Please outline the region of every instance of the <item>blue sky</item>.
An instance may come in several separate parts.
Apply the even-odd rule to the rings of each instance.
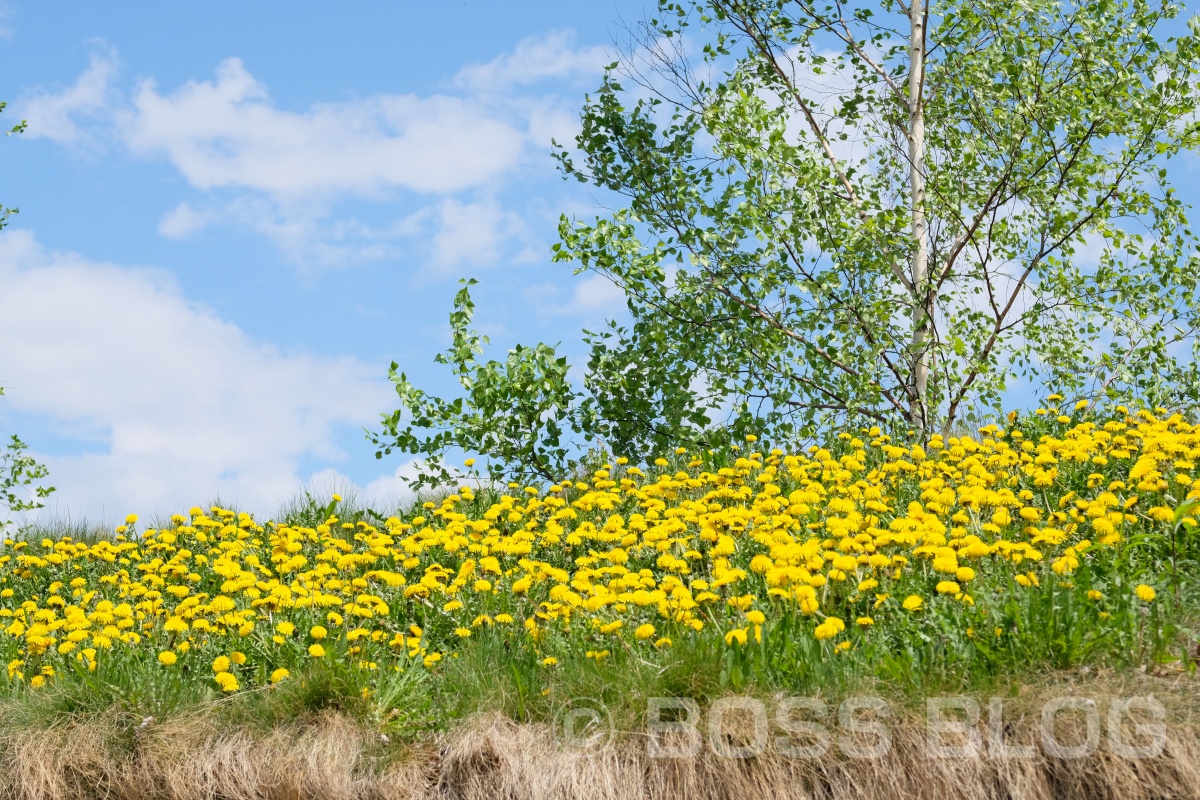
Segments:
[[[598,200],[581,184],[561,180],[550,157],[550,138],[572,139],[584,93],[597,86],[620,21],[641,17],[641,1],[488,3],[358,3],[351,6],[211,3],[200,5],[6,3],[0,25],[6,123],[29,119],[28,132],[0,141],[1,201],[22,210],[0,238],[0,373],[0,432],[19,432],[52,471],[52,514],[111,521],[129,512],[167,513],[215,498],[268,514],[314,476],[322,487],[351,480],[374,499],[395,495],[403,459],[377,461],[361,430],[396,405],[385,374],[393,359],[422,387],[453,393],[448,375],[431,360],[447,343],[450,302],[460,276],[479,278],[477,324],[501,351],[515,342],[564,342],[569,355],[582,355],[578,330],[622,311],[621,297],[608,285],[549,262],[558,214],[595,212]]]

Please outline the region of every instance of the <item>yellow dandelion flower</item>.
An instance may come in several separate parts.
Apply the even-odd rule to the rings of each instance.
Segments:
[[[239,683],[236,677],[232,673],[226,672],[219,672],[214,676],[214,680],[222,691],[227,693],[236,691],[239,687]]]
[[[820,640],[826,640],[832,638],[845,629],[845,625],[843,621],[836,617],[827,617],[814,631],[814,636]]]

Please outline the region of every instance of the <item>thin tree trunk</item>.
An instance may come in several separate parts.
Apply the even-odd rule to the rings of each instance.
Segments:
[[[911,36],[908,109],[909,113],[908,139],[910,170],[911,231],[914,242],[911,266],[913,299],[911,353],[913,366],[910,399],[910,423],[922,435],[929,427],[928,387],[931,369],[930,337],[935,301],[933,286],[929,276],[927,223],[925,213],[925,135],[923,105],[923,90],[925,59],[925,0],[911,0],[909,8]]]

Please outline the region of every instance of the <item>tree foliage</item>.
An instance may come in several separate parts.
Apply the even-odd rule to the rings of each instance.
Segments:
[[[14,433],[0,452],[0,505],[12,512],[19,512],[37,509],[43,507],[41,501],[54,491],[54,487],[48,487],[40,484],[48,475],[48,469],[26,453],[27,445]],[[11,522],[0,516],[0,531],[7,527]],[[0,397],[5,393],[0,386]]]
[[[376,456],[396,450],[423,457],[425,463],[417,485],[432,485],[448,482],[452,477],[440,458],[449,448],[465,448],[490,455],[495,478],[512,468],[524,476],[551,479],[572,454],[558,415],[574,408],[579,396],[567,379],[568,361],[544,343],[531,348],[518,345],[508,353],[505,362],[478,360],[489,340],[469,327],[475,307],[468,290],[477,281],[467,278],[455,298],[451,321],[452,341],[446,351],[435,356],[436,363],[449,366],[465,394],[451,401],[431,396],[413,385],[394,361],[388,370],[401,402],[401,408],[384,417],[382,432],[372,434],[372,439],[381,449]],[[569,419],[572,433],[580,433],[579,423]]]
[[[809,435],[824,424],[871,421],[924,434],[952,426],[968,406],[995,408],[1017,379],[1091,400],[1120,396],[1178,408],[1200,406],[1196,240],[1167,170],[1171,160],[1200,143],[1197,21],[1177,38],[1163,32],[1182,9],[1175,3],[1140,0],[1020,0],[1012,3],[938,2],[816,3],[809,0],[663,0],[585,103],[576,148],[556,151],[562,173],[621,198],[617,210],[591,220],[562,219],[555,259],[608,277],[625,292],[630,320],[585,335],[591,355],[579,387],[570,386],[551,349],[515,357],[529,368],[507,384],[489,364],[451,359],[470,396],[437,419],[420,411],[429,400],[398,379],[401,404],[387,431],[401,449],[437,454],[452,446],[495,455],[506,467],[541,473],[548,459],[565,465],[564,430],[640,458],[711,437],[714,430],[754,431],[782,439]],[[539,411],[508,432],[489,417],[496,400],[517,393]],[[476,371],[486,378],[487,396],[468,385]]]

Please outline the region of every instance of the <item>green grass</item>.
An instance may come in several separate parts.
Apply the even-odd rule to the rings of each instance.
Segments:
[[[920,615],[894,615],[887,628],[859,638],[850,653],[838,653],[812,635],[812,619],[785,603],[766,600],[762,642],[730,647],[721,638],[737,617],[726,609],[707,610],[705,634],[696,636],[666,620],[659,627],[674,643],[659,650],[622,638],[611,639],[604,660],[585,657],[603,644],[585,624],[546,625],[534,647],[520,629],[479,626],[432,670],[397,653],[371,671],[332,659],[296,661],[290,678],[277,686],[254,686],[225,697],[214,687],[204,657],[165,671],[145,647],[119,659],[102,659],[94,672],[80,666],[38,690],[0,682],[0,703],[10,724],[28,728],[53,727],[64,720],[115,715],[127,728],[147,719],[185,718],[200,711],[231,726],[265,730],[335,712],[401,741],[419,741],[484,712],[499,712],[517,721],[550,722],[582,699],[605,707],[620,730],[637,730],[649,697],[690,697],[704,705],[731,692],[767,698],[784,694],[837,698],[868,690],[916,707],[929,694],[1010,693],[1016,685],[1054,682],[1084,669],[1113,676],[1152,672],[1194,676],[1200,627],[1200,535],[1178,526],[1172,535],[1146,520],[1116,550],[1083,561],[1073,575],[1058,576],[1047,561],[1031,565],[1041,580],[1036,591],[1017,587],[1008,571],[979,576],[977,593],[988,600],[971,610],[974,631],[961,625],[962,607],[932,604]],[[280,508],[274,518],[293,527],[316,528],[335,514],[343,521],[379,524],[390,515],[410,520],[439,499],[425,498],[390,513],[370,509],[348,491],[338,502],[317,497],[312,486]],[[36,543],[43,538],[95,542],[112,535],[84,521],[61,521],[23,531],[20,538]],[[412,602],[395,612],[444,637],[453,625],[431,605]],[[1064,464],[1055,492],[1095,493],[1088,475],[1093,467]],[[484,487],[463,508],[476,519],[501,497],[502,491]],[[496,609],[531,616],[533,600],[500,598]],[[1062,433],[1049,421],[1029,419],[1024,426],[1028,438]],[[1087,587],[1103,591],[1108,622],[1097,624],[1097,607],[1084,598]],[[1137,602],[1132,587],[1144,581],[1161,587],[1153,604]],[[899,483],[894,503],[901,508],[920,497],[920,487]],[[705,469],[730,468],[735,456],[720,452],[708,458]],[[913,574],[928,585],[937,577],[920,563]],[[836,458],[851,452],[841,440],[829,444]],[[783,495],[797,487],[781,478]],[[606,511],[589,518],[602,523]]]

